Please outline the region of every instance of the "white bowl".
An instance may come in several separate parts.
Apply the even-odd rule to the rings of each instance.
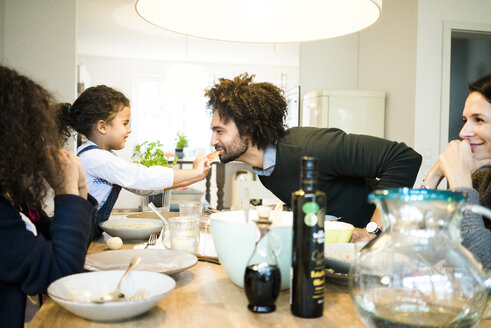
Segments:
[[[99,304],[90,301],[99,298],[106,293],[114,290],[123,274],[125,270],[115,270],[113,271],[105,271],[82,273],[68,276],[59,279],[50,284],[47,291],[49,296],[62,307],[76,315],[90,320],[107,322],[110,321],[120,321],[131,318],[146,312],[158,304],[162,298],[168,294],[175,286],[175,281],[168,276],[163,274],[145,271],[132,271],[124,281],[121,288],[123,293],[129,297],[139,290],[148,291],[147,297],[141,300],[110,302]]]
[[[137,240],[148,239],[152,233],[159,233],[163,226],[163,222],[160,220],[149,219],[129,218],[123,218],[121,219],[111,219],[101,223],[99,225],[103,231],[114,237],[119,237],[125,240]]]
[[[355,227],[351,224],[345,222],[329,220],[326,220],[324,223],[325,236],[324,240],[325,244],[344,243],[348,243],[351,237]]]
[[[226,211],[218,213],[214,213],[210,216],[211,224],[210,229],[214,240],[216,251],[221,263],[224,267],[227,274],[234,284],[243,288],[244,282],[244,275],[247,263],[253,253],[259,232],[256,225],[252,220],[258,220],[256,211],[251,210],[249,213],[249,223],[245,223],[245,220],[243,211]],[[290,286],[290,272],[292,253],[292,233],[293,213],[284,211],[278,221],[278,225],[271,228],[271,230],[281,241],[281,248],[278,258],[278,264],[280,268],[281,276],[281,289],[288,289]]]

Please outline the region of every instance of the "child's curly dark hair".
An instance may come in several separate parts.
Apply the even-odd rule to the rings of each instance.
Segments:
[[[252,81],[255,76],[245,73],[236,77],[232,80],[223,78],[220,78],[218,83],[205,91],[205,96],[209,98],[207,105],[211,110],[212,114],[218,111],[220,117],[226,124],[231,118],[235,123],[241,136],[246,136],[251,138],[251,143],[261,149],[265,149],[268,144],[276,144],[277,140],[285,135],[286,131],[284,121],[287,111],[287,104],[282,90],[271,83],[266,82],[254,83]]]
[[[105,85],[98,85],[98,86],[87,88],[75,101],[73,105],[65,104],[58,110],[58,120],[61,134],[67,137],[70,135],[70,128],[87,137],[91,136],[98,121],[101,120],[108,122],[112,120],[116,114],[126,106],[129,106],[129,100],[124,94],[116,90]]]
[[[46,182],[60,184],[62,179],[58,174],[60,166],[57,155],[59,149],[62,145],[62,139],[58,132],[53,107],[53,98],[48,91],[28,78],[7,67],[0,66],[0,196],[7,198],[15,207],[28,206],[41,209],[41,205],[50,188]]]

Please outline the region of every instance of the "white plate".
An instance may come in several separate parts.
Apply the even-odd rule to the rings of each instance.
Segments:
[[[114,237],[119,237],[125,240],[140,240],[149,238],[150,234],[155,233],[159,233],[162,228],[162,221],[158,220],[150,219],[136,219],[124,218],[122,219],[111,219],[104,222],[99,225],[103,231],[110,235]],[[138,223],[139,224],[149,225],[142,227],[138,227]],[[122,225],[128,226],[130,227],[122,227]],[[132,224],[135,227],[131,227]]]
[[[110,270],[115,270],[126,269],[131,259],[136,256],[140,256],[142,260],[135,270],[151,271],[168,274],[173,274],[187,269],[195,265],[198,260],[196,256],[188,253],[174,250],[160,249],[124,249],[126,250],[104,251],[87,255],[84,268],[89,271]]]
[[[338,273],[348,273],[355,255],[355,244],[351,243],[340,243],[336,244],[325,244],[325,260],[326,268],[332,269]]]

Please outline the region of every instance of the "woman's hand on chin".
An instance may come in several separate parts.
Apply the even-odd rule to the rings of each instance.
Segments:
[[[440,167],[449,184],[451,190],[452,189],[463,187],[472,188],[472,175],[479,167],[478,162],[474,159],[470,145],[470,143],[466,140],[461,141],[459,140],[455,140],[450,142],[439,156]]]
[[[56,195],[63,194],[71,194],[78,195],[86,199],[87,199],[87,188],[85,180],[85,175],[81,164],[77,156],[70,152],[63,149],[59,149],[58,154],[58,159],[61,165],[61,175],[62,179],[61,184],[53,186]]]

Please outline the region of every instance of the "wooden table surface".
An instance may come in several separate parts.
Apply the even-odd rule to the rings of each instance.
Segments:
[[[267,327],[364,327],[356,312],[347,287],[331,283],[326,283],[324,314],[321,318],[311,319],[304,319],[293,316],[290,312],[289,295],[289,290],[281,292],[276,302],[277,307],[276,311],[268,314],[257,314],[250,312],[247,308],[247,300],[244,290],[234,285],[228,278],[224,269],[221,265],[203,262],[198,262],[195,266],[183,272],[171,276],[176,280],[176,288],[159,303],[157,307],[142,315],[124,322],[108,323],[93,322],[74,315],[69,312],[50,299],[46,301],[29,324],[29,328],[39,327],[60,328],[68,327],[73,328],[120,327]],[[105,244],[95,241],[90,246],[89,253],[99,252],[108,249]],[[480,321],[478,328],[491,327],[491,319]],[[125,248],[130,248],[134,245],[124,245]]]

